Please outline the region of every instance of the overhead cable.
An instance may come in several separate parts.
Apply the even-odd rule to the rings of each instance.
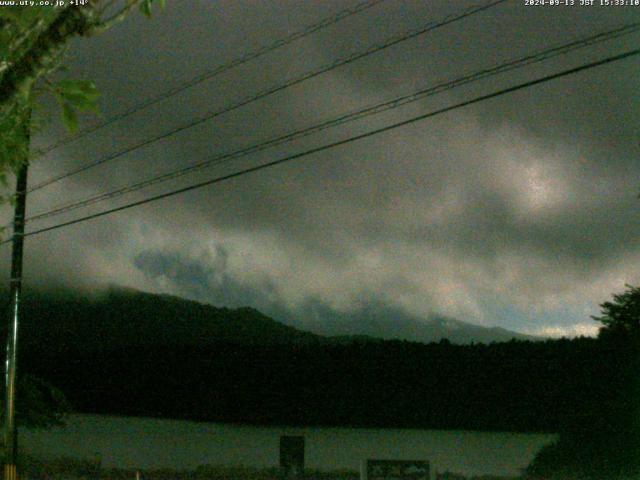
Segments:
[[[194,172],[236,159],[337,126],[396,108],[477,81],[536,63],[583,48],[639,31],[640,22],[636,22],[547,49],[499,64],[458,78],[421,89],[415,92],[348,113],[309,127],[301,129],[231,152],[218,155],[185,167],[106,192],[93,195],[86,198],[68,203],[26,218],[28,222],[45,219],[108,200],[164,182],[175,179]]]
[[[354,53],[279,84],[230,104],[224,107],[202,115],[166,132],[147,139],[100,158],[88,164],[59,175],[54,176],[37,184],[30,188],[28,192],[34,192],[52,184],[88,170],[180,132],[191,128],[224,114],[245,106],[330,71],[393,46],[444,26],[453,23],[501,4],[508,0],[495,0],[480,6],[476,6],[465,9],[462,13],[451,14],[436,22],[431,22],[416,29],[393,36],[382,43],[371,46],[364,50]]]
[[[127,109],[81,131],[74,135],[57,142],[40,151],[42,156],[54,150],[125,118],[205,81],[209,80],[225,72],[249,62],[323,29],[335,24],[349,17],[369,9],[387,0],[369,0],[360,3],[350,8],[347,8],[289,35],[257,49],[246,53],[228,62],[193,77],[157,95],[148,98],[134,105]]]
[[[500,90],[417,116],[338,141],[313,148],[266,163],[214,178],[116,207],[25,233],[25,236],[31,236],[62,228],[160,200],[198,189],[251,173],[296,160],[317,153],[386,132],[474,104],[514,92],[603,65],[623,60],[640,54],[640,48],[576,67]],[[9,243],[10,239],[0,243],[4,244]]]

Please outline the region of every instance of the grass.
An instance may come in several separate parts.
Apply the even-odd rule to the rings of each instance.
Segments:
[[[141,480],[282,480],[279,468],[258,468],[242,466],[210,465],[200,466],[193,470],[180,470],[167,468],[161,469],[147,469],[143,470],[115,468],[103,468],[95,461],[70,458],[60,458],[48,460],[42,460],[24,456],[18,469],[23,478],[45,480],[134,480],[139,471]],[[321,471],[306,469],[304,478],[310,480],[359,480],[359,475],[358,471],[344,470]]]
[[[134,480],[138,471],[142,480],[283,480],[279,468],[258,468],[242,466],[210,465],[203,465],[191,470],[180,470],[167,468],[161,469],[147,469],[143,470],[114,468],[102,468],[98,461],[72,458],[60,458],[48,460],[42,460],[27,456],[22,456],[19,468],[19,476],[24,479],[53,480]],[[307,480],[359,480],[360,476],[358,471],[350,470],[333,470],[329,471],[306,469],[303,478]],[[446,473],[439,477],[444,480],[519,480],[519,477],[480,476],[466,477],[459,475]]]

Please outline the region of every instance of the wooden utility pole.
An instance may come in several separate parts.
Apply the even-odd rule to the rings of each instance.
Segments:
[[[27,184],[28,158],[22,158],[16,173],[17,178],[12,243],[12,259],[10,285],[10,305],[7,334],[6,355],[5,390],[5,411],[4,434],[5,451],[4,472],[4,480],[17,480],[16,466],[17,460],[17,428],[15,418],[17,345],[19,320],[21,316],[22,306],[22,273]],[[29,143],[30,115],[27,115],[25,121],[24,141]]]

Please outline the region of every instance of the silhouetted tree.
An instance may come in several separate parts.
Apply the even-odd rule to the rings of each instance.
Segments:
[[[600,337],[624,337],[636,341],[640,340],[640,287],[634,287],[627,285],[627,290],[623,293],[613,295],[613,302],[605,302],[601,304],[602,310],[602,317],[591,317],[603,324],[600,330]]]
[[[640,394],[638,375],[640,368],[640,288],[627,285],[626,292],[613,295],[613,301],[601,304],[602,316],[592,318],[602,323],[598,339],[599,349],[610,364],[605,366],[610,375],[600,379],[603,384],[602,397],[584,399],[584,405],[575,405],[583,412],[564,427],[557,442],[542,449],[527,470],[529,477],[537,479],[623,480],[640,478],[640,411],[638,399]]]

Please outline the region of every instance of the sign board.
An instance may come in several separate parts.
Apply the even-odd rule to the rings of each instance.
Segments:
[[[368,460],[364,463],[361,475],[361,480],[430,480],[430,469],[429,462],[425,461],[399,460]]]
[[[282,474],[285,479],[295,479],[302,478],[304,469],[304,448],[305,444],[303,436],[280,436],[280,469]]]

